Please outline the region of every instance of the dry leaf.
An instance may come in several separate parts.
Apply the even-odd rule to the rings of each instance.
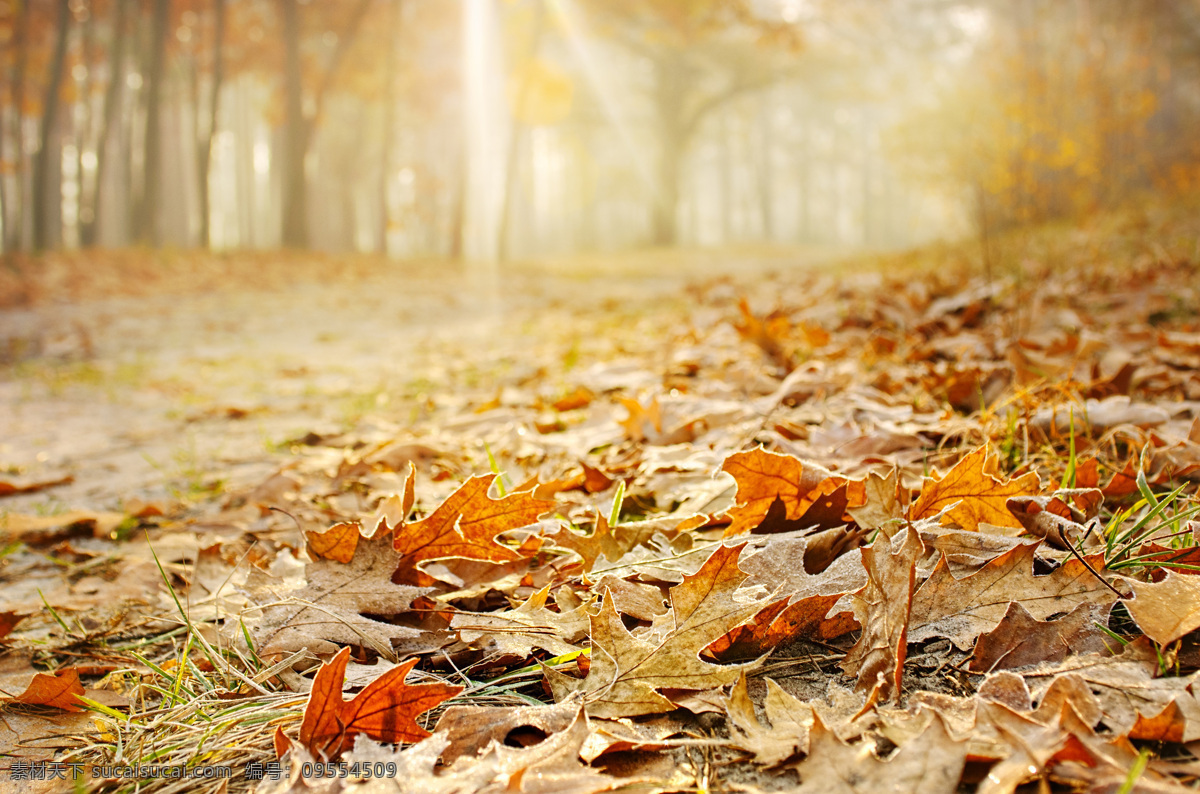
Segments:
[[[657,691],[663,689],[706,690],[732,682],[751,665],[719,666],[700,660],[699,650],[745,620],[762,606],[760,602],[741,603],[732,597],[746,577],[736,564],[743,545],[732,547],[719,546],[698,571],[670,590],[671,611],[654,623],[649,632],[635,638],[623,624],[610,596],[606,594],[599,613],[590,619],[592,644],[591,667],[585,680],[575,680],[547,668],[545,672],[558,700],[575,691],[582,692],[589,715],[612,718],[668,712],[676,705]]]
[[[972,672],[988,672],[1059,660],[1071,654],[1104,653],[1116,642],[1099,627],[1107,625],[1112,604],[1082,603],[1064,617],[1051,621],[1037,621],[1019,601],[1010,602],[1007,613],[994,630],[980,635],[969,668]]]
[[[1168,571],[1165,579],[1158,583],[1129,580],[1129,585],[1136,597],[1124,602],[1134,620],[1143,633],[1155,642],[1164,646],[1200,627],[1200,579]]]
[[[795,767],[801,778],[801,786],[795,791],[810,794],[874,794],[881,791],[918,794],[957,793],[967,754],[967,743],[951,738],[940,718],[934,715],[925,731],[917,738],[905,744],[888,761],[881,761],[872,751],[870,741],[847,746],[816,716],[809,732],[809,755]]]
[[[460,637],[464,642],[477,645],[486,640],[482,647],[504,654],[510,654],[524,658],[530,656],[534,647],[541,648],[556,656],[579,650],[588,630],[590,599],[568,612],[553,612],[545,606],[551,588],[547,586],[530,596],[518,609],[489,613],[456,613],[451,620],[451,627],[459,631]]]
[[[833,476],[823,468],[788,455],[782,455],[759,448],[727,456],[721,468],[737,482],[736,506],[727,511],[731,521],[725,536],[743,534],[757,528],[771,517],[776,525],[769,531],[783,531],[811,526],[830,526],[831,511],[833,521],[841,523],[846,508],[862,505],[865,501],[865,485],[855,482],[853,492],[843,492],[840,510],[834,510],[831,498],[841,486],[849,486],[844,478]],[[808,516],[810,510],[822,508],[823,500],[831,503],[825,506],[825,514]]]
[[[909,507],[908,518],[913,521],[934,516],[952,505],[956,505],[943,516],[942,523],[956,523],[965,530],[976,530],[981,522],[1004,527],[1022,527],[1020,523],[1007,508],[1008,500],[1015,497],[1036,495],[1040,478],[1032,472],[1010,480],[1003,480],[995,476],[999,458],[989,456],[988,447],[984,445],[962,459],[943,477],[926,479],[918,499]]]
[[[322,666],[316,676],[300,729],[299,741],[315,757],[334,761],[353,745],[355,736],[362,734],[378,741],[391,743],[418,742],[431,734],[415,722],[417,717],[462,691],[462,687],[436,683],[411,685],[405,684],[405,678],[419,660],[414,658],[390,670],[375,680],[348,702],[343,699],[342,687],[350,649],[344,647],[330,662]]]
[[[536,523],[539,516],[554,508],[554,502],[534,498],[530,492],[515,493],[500,499],[492,499],[487,493],[495,477],[477,476],[469,479],[426,518],[407,525],[397,531],[394,538],[394,548],[403,558],[394,578],[400,584],[427,585],[433,582],[418,566],[425,561],[446,558],[459,558],[493,562],[515,561],[521,557],[516,551],[495,541],[499,534]]]
[[[907,644],[907,638],[915,579],[915,564],[925,549],[917,532],[910,528],[890,544],[896,551],[890,549],[886,538],[860,550],[863,564],[868,576],[868,584],[854,596],[855,616],[864,629],[861,637],[848,653],[841,666],[846,673],[857,678],[857,690],[871,693],[867,703],[899,694]]]
[[[1043,620],[1057,613],[1070,612],[1082,603],[1112,604],[1117,596],[1080,561],[1070,558],[1061,566],[1046,576],[1035,576],[1033,572],[1035,545],[1020,545],[986,563],[978,572],[959,580],[952,576],[944,555],[932,573],[914,595],[908,640],[918,642],[937,636],[947,637],[959,648],[968,650],[978,635],[995,629],[1008,611],[1010,602],[1017,601],[1036,619]],[[1095,571],[1103,573],[1103,561],[1099,556],[1088,559]]]

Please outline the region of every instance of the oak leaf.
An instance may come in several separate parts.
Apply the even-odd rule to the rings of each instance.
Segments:
[[[389,743],[416,742],[432,735],[416,723],[416,717],[461,692],[461,687],[438,683],[407,685],[404,679],[417,663],[417,659],[411,659],[385,673],[366,687],[348,702],[343,699],[342,688],[350,648],[343,648],[330,662],[322,666],[316,675],[300,729],[299,739],[301,744],[316,757],[335,760],[353,745],[355,736],[363,734],[375,740]]]
[[[842,595],[814,595],[789,603],[789,599],[783,599],[767,606],[751,619],[706,646],[704,655],[723,660],[755,658],[769,652],[778,645],[796,638],[816,638],[827,641],[859,629],[859,624],[849,612],[840,612],[830,617],[826,616]]]
[[[341,645],[351,644],[370,647],[385,657],[392,658],[392,641],[403,643],[417,641],[422,634],[419,630],[378,620],[410,611],[413,600],[429,591],[422,588],[393,584],[392,577],[400,558],[392,548],[392,532],[383,530],[368,538],[355,534],[354,539],[346,538],[347,529],[333,527],[341,546],[335,545],[326,551],[342,557],[341,548],[353,547],[349,564],[321,557],[318,551],[310,547],[310,553],[315,559],[305,566],[306,586],[283,597],[267,592],[273,603],[265,607],[262,620],[256,630],[257,645],[264,654],[288,653],[305,648],[318,653],[333,653]]]
[[[815,715],[812,706],[797,699],[783,690],[773,679],[766,679],[767,693],[764,702],[764,710],[770,727],[762,725],[755,712],[754,705],[749,695],[744,673],[732,688],[725,702],[726,713],[736,731],[732,738],[735,746],[753,753],[756,762],[768,766],[776,766],[809,749],[809,732],[814,723]]]
[[[834,476],[824,468],[797,458],[758,448],[729,455],[722,465],[722,470],[732,476],[737,484],[736,505],[727,512],[731,522],[725,534],[731,536],[747,533],[761,525],[770,517],[778,526],[771,531],[780,531],[785,523],[789,529],[815,525],[826,526],[842,522],[845,509],[863,505],[867,496],[863,482],[849,482],[844,478]],[[832,510],[832,502],[843,499],[840,510]],[[845,492],[840,492],[841,486],[846,486]]]
[[[1092,653],[1104,653],[1112,643],[1111,638],[1098,627],[1107,625],[1111,604],[1082,603],[1064,617],[1051,621],[1040,621],[1034,618],[1019,601],[1012,601],[1002,620],[993,631],[982,634],[976,644],[969,668],[972,672],[988,672],[1059,660],[1071,654]]]
[[[881,791],[918,794],[952,794],[957,791],[967,756],[968,742],[952,739],[940,717],[935,715],[920,736],[906,743],[886,762],[876,757],[868,740],[854,744],[845,744],[815,715],[809,734],[809,755],[795,767],[801,778],[801,786],[795,791],[807,794],[871,794]]]
[[[986,563],[978,572],[958,580],[954,577],[944,556],[914,595],[908,640],[915,642],[938,636],[949,638],[960,649],[968,649],[979,634],[994,630],[1007,613],[1009,602],[1018,601],[1035,619],[1044,620],[1056,613],[1069,612],[1082,603],[1111,604],[1116,600],[1116,594],[1079,560],[1071,558],[1048,575],[1035,576],[1033,571],[1035,544],[1018,546]],[[1098,556],[1087,558],[1094,571],[1103,573],[1103,560]]]
[[[923,553],[924,547],[918,533],[910,528],[890,542],[882,536],[874,545],[861,549],[863,567],[867,570],[868,582],[854,597],[855,616],[863,628],[862,635],[841,664],[846,673],[858,678],[857,689],[868,693],[868,703],[888,698],[899,693],[904,662],[906,657],[909,624],[915,580],[916,563]]]
[[[465,642],[474,644],[486,639],[490,649],[522,657],[530,656],[534,647],[541,648],[556,656],[579,650],[579,644],[585,638],[589,624],[588,608],[590,600],[567,612],[553,612],[545,607],[551,587],[547,586],[532,595],[518,608],[504,612],[486,613],[456,613],[451,620],[451,627],[458,630],[460,638]]]
[[[12,702],[34,705],[48,706],[71,712],[82,711],[78,698],[86,693],[75,668],[67,668],[50,673],[36,673],[25,690],[12,698]]]
[[[555,507],[553,501],[536,499],[530,492],[520,492],[498,499],[491,498],[487,492],[496,478],[492,476],[475,476],[465,482],[427,517],[397,529],[394,538],[394,549],[403,556],[394,578],[399,584],[426,585],[433,584],[433,579],[418,567],[424,562],[437,559],[459,558],[493,562],[510,562],[521,558],[515,550],[496,542],[496,537],[501,533],[537,523],[538,517]]]
[[[1132,617],[1144,634],[1159,645],[1167,645],[1200,627],[1200,579],[1194,576],[1186,576],[1170,571],[1160,583],[1129,581],[1136,598],[1124,602]]]
[[[951,508],[942,516],[942,523],[956,523],[965,530],[976,530],[981,522],[997,526],[1019,528],[1021,524],[1008,509],[1008,500],[1015,497],[1036,495],[1040,479],[1036,473],[1030,472],[1017,478],[1003,480],[997,477],[998,458],[989,456],[988,446],[983,445],[962,459],[942,477],[926,479],[919,496],[909,509],[908,516],[910,522],[937,515],[945,508]]]
[[[700,660],[699,650],[744,621],[763,606],[760,601],[742,602],[732,597],[746,577],[736,563],[744,544],[732,547],[719,546],[698,571],[670,589],[671,611],[656,621],[647,632],[635,637],[624,625],[610,595],[606,594],[600,612],[590,618],[592,644],[591,665],[586,678],[578,681],[548,668],[544,671],[558,701],[576,691],[583,693],[588,715],[613,718],[668,712],[676,705],[658,690],[707,690],[733,682],[742,671],[758,663],[723,667]]]

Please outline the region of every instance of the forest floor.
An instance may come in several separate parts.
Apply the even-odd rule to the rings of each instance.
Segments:
[[[972,247],[946,246],[837,264],[829,251],[665,252],[513,267],[489,275],[439,263],[123,252],[106,263],[78,253],[0,272],[0,528],[0,751],[19,791],[64,791],[70,784],[38,776],[81,769],[91,790],[133,790],[116,765],[172,765],[231,779],[138,780],[145,790],[377,791],[574,790],[876,790],[883,780],[910,791],[1013,791],[1022,786],[1168,791],[1199,781],[1200,702],[1191,687],[1200,665],[1200,557],[1195,484],[1200,478],[1200,231],[1191,213],[1153,208],[1000,240],[986,279]]]

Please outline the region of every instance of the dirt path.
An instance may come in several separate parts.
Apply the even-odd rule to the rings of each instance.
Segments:
[[[616,279],[606,274],[585,278],[542,272],[509,274],[500,280],[459,272],[393,274],[342,284],[298,284],[286,290],[98,300],[7,311],[0,315],[0,350],[16,361],[0,368],[0,479],[23,483],[73,477],[72,483],[3,500],[3,511],[49,513],[67,509],[117,510],[128,499],[158,500],[196,497],[217,487],[258,481],[277,464],[280,445],[309,433],[341,430],[396,397],[437,389],[438,373],[464,352],[484,362],[520,350],[536,336],[567,327],[580,316],[614,310],[657,311],[678,302],[695,270],[673,268],[653,274],[628,267]]]

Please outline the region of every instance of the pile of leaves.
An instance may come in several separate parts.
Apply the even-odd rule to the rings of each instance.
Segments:
[[[83,764],[146,763],[233,766],[230,791],[473,791],[742,790],[860,791],[1175,790],[1199,780],[1200,701],[1192,687],[1200,670],[1200,505],[1200,271],[1195,260],[1152,248],[1133,257],[1026,262],[1018,272],[988,282],[959,268],[792,271],[741,285],[725,278],[696,284],[681,306],[635,312],[607,306],[514,356],[449,362],[429,392],[339,433],[294,438],[271,479],[215,502],[52,521],[9,515],[10,537],[75,561],[68,587],[9,595],[0,631],[9,647],[10,709],[22,719],[59,720],[59,735],[41,749]],[[280,762],[282,779],[248,780],[243,764]],[[97,535],[122,537],[120,557],[87,550]],[[155,781],[159,790],[198,790],[193,781]],[[32,674],[33,658],[55,672]]]

